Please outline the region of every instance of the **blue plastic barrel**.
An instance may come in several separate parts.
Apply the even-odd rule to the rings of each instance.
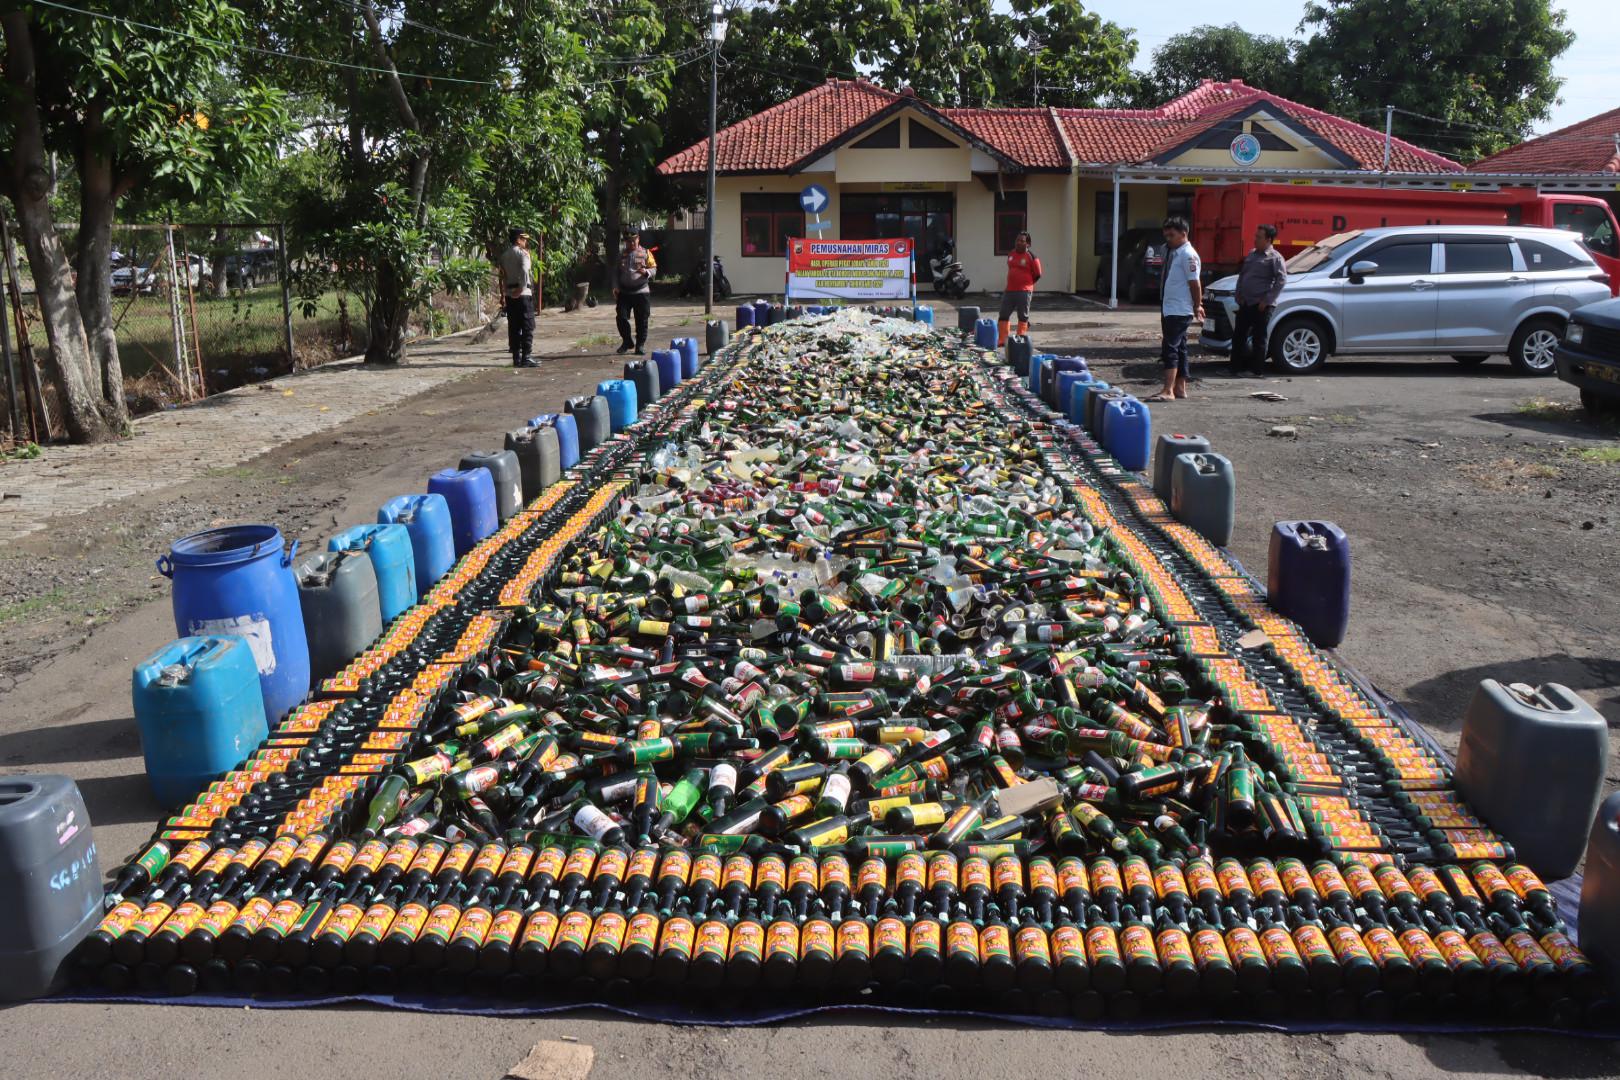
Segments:
[[[757,299],[752,303],[753,313],[753,325],[762,328],[771,325],[772,306],[768,300],[762,299]]]
[[[354,526],[337,533],[328,542],[328,551],[365,550],[370,558],[378,583],[378,599],[382,621],[385,626],[415,603],[418,597],[414,552],[409,531],[401,524],[382,523]]]
[[[429,492],[443,496],[449,506],[456,557],[461,557],[498,529],[498,512],[493,474],[485,468],[465,469],[448,468],[433,474],[429,481]]]
[[[1148,406],[1132,396],[1127,395],[1121,399],[1109,401],[1103,409],[1101,443],[1123,468],[1132,471],[1142,471],[1148,467],[1151,457],[1151,418]]]
[[[392,498],[378,510],[378,523],[404,526],[411,542],[415,580],[416,596],[425,595],[431,588],[453,565],[456,557],[449,504],[441,494],[414,494]]]
[[[651,357],[652,362],[656,364],[658,372],[660,385],[664,394],[671,392],[682,380],[682,361],[680,355],[672,350],[654,350]]]
[[[1313,643],[1322,648],[1332,648],[1341,643],[1347,630],[1350,610],[1350,549],[1345,532],[1331,521],[1279,521],[1273,526],[1268,553],[1268,595],[1272,609],[1297,623]]]
[[[736,307],[736,326],[739,331],[746,327],[751,327],[755,325],[755,307],[751,304],[741,304]]]
[[[1056,380],[1055,403],[1057,410],[1065,416],[1073,419],[1073,399],[1075,387],[1092,381],[1091,373],[1083,371],[1066,371],[1059,374]]]
[[[635,383],[622,379],[601,381],[596,388],[596,393],[606,398],[609,408],[611,432],[617,433],[624,430],[635,422],[638,412],[638,398]]]
[[[988,318],[979,318],[974,325],[974,343],[978,348],[993,350],[998,347],[998,328],[994,319]]]
[[[696,338],[688,337],[672,339],[671,349],[679,355],[682,379],[696,375],[699,365],[699,346]]]
[[[913,310],[913,315],[914,321],[920,322],[930,326],[934,326],[934,308],[930,305],[916,305]]]
[[[149,782],[155,798],[167,809],[185,804],[206,785],[237,766],[268,736],[268,725],[253,651],[245,638],[232,635],[187,636],[165,646],[132,669],[132,700]]]
[[[554,413],[542,414],[530,419],[529,426],[537,428],[547,426],[554,427],[557,431],[559,446],[560,466],[564,471],[577,463],[581,455],[576,421],[570,413]]]
[[[1087,365],[1083,358],[1068,356],[1055,356],[1043,366],[1038,392],[1043,400],[1049,407],[1061,410],[1063,400],[1057,395],[1057,377],[1060,373],[1087,370]]]
[[[156,560],[159,572],[173,580],[172,601],[178,637],[233,634],[246,638],[259,673],[265,716],[274,724],[307,696],[310,684],[309,655],[295,579],[290,566],[298,544],[296,540],[286,550],[279,529],[269,525],[234,525],[198,532],[174,541],[169,554]]]

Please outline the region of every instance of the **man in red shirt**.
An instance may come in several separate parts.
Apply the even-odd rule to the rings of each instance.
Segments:
[[[1030,248],[1030,235],[1027,231],[1017,234],[1014,250],[1008,257],[1006,282],[998,316],[998,345],[1005,346],[1008,337],[1010,317],[1015,313],[1019,316],[1018,334],[1027,336],[1032,295],[1043,271],[1041,262]]]

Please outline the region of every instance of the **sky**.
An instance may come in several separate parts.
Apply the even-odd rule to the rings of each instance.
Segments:
[[[1566,11],[1566,26],[1576,33],[1576,42],[1555,64],[1555,74],[1564,79],[1560,103],[1555,105],[1549,119],[1536,126],[1535,134],[1543,134],[1620,106],[1620,24],[1614,0],[1562,0],[1556,5]],[[1140,50],[1135,66],[1145,70],[1150,64],[1152,51],[1171,36],[1195,25],[1237,23],[1253,33],[1295,37],[1304,5],[1302,0],[1246,0],[1230,8],[1189,4],[1184,0],[1086,0],[1086,8],[1120,25],[1135,28]]]

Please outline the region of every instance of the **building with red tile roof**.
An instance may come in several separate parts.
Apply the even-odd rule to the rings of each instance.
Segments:
[[[1152,109],[939,108],[907,91],[892,91],[860,79],[833,79],[716,133],[715,247],[739,293],[781,292],[784,252],[791,237],[852,240],[907,236],[916,242],[919,278],[926,287],[928,257],[951,244],[977,289],[1000,290],[1013,237],[1027,228],[1046,267],[1038,290],[1085,290],[1106,278],[1117,231],[1156,228],[1168,213],[1191,217],[1193,194],[1200,185],[1257,182],[1452,188],[1460,183],[1488,186],[1484,179],[1459,181],[1460,163],[1396,137],[1235,80],[1207,81],[1183,96]],[[1620,153],[1592,133],[1620,127],[1620,109],[1554,135],[1529,142],[1478,164],[1486,173],[1616,169]],[[657,166],[667,177],[702,184],[710,146],[705,139]],[[798,194],[814,182],[830,196],[818,216],[806,213]]]

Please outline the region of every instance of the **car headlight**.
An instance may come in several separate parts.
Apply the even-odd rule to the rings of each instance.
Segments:
[[[1582,344],[1584,337],[1584,325],[1576,322],[1571,322],[1567,328],[1565,338],[1566,342],[1573,344]]]

